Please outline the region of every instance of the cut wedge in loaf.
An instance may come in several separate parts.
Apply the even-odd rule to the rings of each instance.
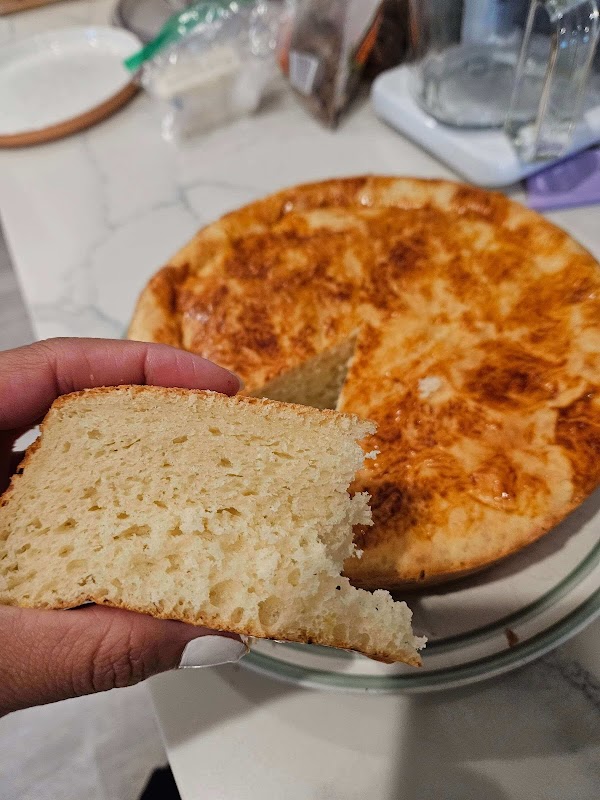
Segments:
[[[204,228],[152,278],[140,297],[128,334],[131,339],[172,344],[205,357],[241,375],[248,394],[349,412],[377,423],[377,432],[363,444],[382,453],[362,470],[353,488],[369,492],[374,526],[357,532],[357,545],[365,554],[347,561],[344,570],[356,586],[399,590],[448,581],[493,564],[540,538],[600,486],[600,268],[596,259],[551,222],[500,194],[446,181],[377,176],[361,176],[292,187],[233,212]]]
[[[373,432],[373,425],[347,415],[253,398],[229,398],[215,393],[153,387],[120,387],[87,390],[57,399],[43,423],[41,436],[29,451],[22,470],[0,501],[0,603],[29,607],[68,608],[90,601],[252,636],[319,644],[355,650],[380,660],[420,664],[418,650],[424,642],[412,634],[409,608],[383,591],[370,592],[354,588],[341,574],[343,563],[353,552],[353,525],[371,523],[367,494],[349,495],[348,488],[365,457],[358,441]]]

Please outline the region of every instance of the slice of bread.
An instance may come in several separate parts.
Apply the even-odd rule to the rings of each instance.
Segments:
[[[59,398],[43,421],[41,436],[27,454],[23,469],[0,501],[0,603],[29,607],[68,608],[90,601],[252,636],[313,643],[355,650],[380,660],[420,664],[418,650],[424,643],[411,632],[409,608],[383,591],[372,593],[354,588],[341,574],[343,562],[353,551],[353,524],[371,524],[367,494],[349,495],[348,488],[365,457],[358,441],[373,431],[373,425],[351,416],[265,400],[175,389],[124,386],[88,390]]]

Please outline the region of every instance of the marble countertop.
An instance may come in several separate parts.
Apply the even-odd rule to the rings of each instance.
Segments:
[[[161,676],[152,682],[152,690],[173,768],[184,800],[219,797],[243,800],[370,797],[374,800],[431,797],[498,800],[597,800],[600,781],[600,691],[591,673],[600,678],[600,622],[555,653],[511,675],[464,690],[421,697],[354,697],[287,688],[237,668]],[[143,94],[110,120],[80,135],[36,148],[0,152],[0,214],[36,336],[74,335],[121,337],[136,298],[149,276],[201,225],[246,202],[286,185],[332,176],[372,172],[453,178],[446,168],[375,119],[366,103],[354,110],[337,133],[326,131],[306,116],[290,97],[283,97],[255,117],[237,122],[178,148],[161,140],[159,114]],[[103,0],[73,0],[0,19],[0,44],[42,30],[77,24],[105,23],[112,5]],[[598,208],[557,212],[552,217],[600,257]]]

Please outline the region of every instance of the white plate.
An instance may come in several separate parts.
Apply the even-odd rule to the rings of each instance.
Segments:
[[[131,81],[131,75],[122,64],[123,60],[141,46],[139,40],[130,32],[108,27],[74,27],[37,35],[0,48],[0,136],[18,135],[50,127],[75,118],[97,107],[124,89]]]
[[[557,527],[536,543],[491,569],[458,583],[405,596],[413,611],[415,632],[428,636],[429,642],[423,653],[423,668],[417,669],[394,665],[387,666],[357,655],[322,647],[255,641],[250,654],[240,662],[244,666],[273,677],[305,686],[335,690],[380,692],[441,690],[464,685],[495,676],[527,663],[564,642],[600,614],[600,489]]]

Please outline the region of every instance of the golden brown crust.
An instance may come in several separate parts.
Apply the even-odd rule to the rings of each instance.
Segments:
[[[161,308],[163,322],[153,327],[152,314],[136,314],[133,325],[150,341],[162,341],[167,321],[183,346],[241,374],[249,393],[358,331],[356,350],[338,407],[376,421],[379,430],[364,446],[382,452],[364,471],[355,487],[371,493],[375,526],[358,534],[364,556],[347,564],[347,572],[360,586],[391,588],[451,578],[493,563],[540,537],[574,508],[600,483],[600,272],[595,259],[560,229],[502,195],[448,182],[368,176],[295,187],[250,205],[205,228],[171,263],[183,278],[173,283],[169,303],[149,285],[142,297],[149,308]]]
[[[41,424],[41,431],[51,420],[50,415],[79,396],[96,396],[100,394],[113,394],[117,391],[122,391],[134,394],[154,394],[160,397],[176,396],[188,398],[193,396],[206,397],[216,396],[220,398],[219,402],[234,405],[252,405],[267,409],[271,408],[281,411],[292,411],[295,417],[301,417],[310,418],[314,424],[322,424],[324,416],[340,421],[346,419],[354,423],[358,423],[370,431],[374,431],[373,424],[350,412],[340,412],[330,409],[322,409],[318,410],[308,406],[290,403],[284,403],[270,399],[239,394],[232,396],[224,395],[218,392],[202,389],[194,389],[148,385],[123,384],[118,386],[106,386],[84,389],[60,396],[54,401],[50,411]],[[27,450],[26,457],[39,446],[39,438]],[[18,472],[23,471],[26,462],[24,460]]]
[[[172,266],[167,266],[161,270],[152,278],[146,290],[139,298],[133,318],[126,335],[130,339],[140,341],[158,341],[176,347],[181,347],[181,336],[180,327],[177,321],[177,288],[181,285],[186,273],[185,268],[179,269]]]

